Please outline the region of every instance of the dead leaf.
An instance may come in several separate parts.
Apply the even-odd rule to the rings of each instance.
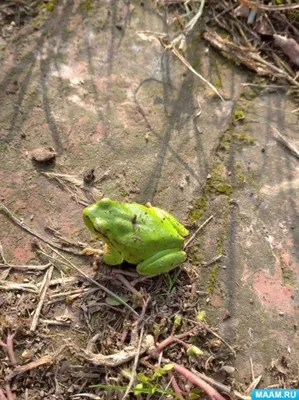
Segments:
[[[266,16],[261,15],[256,24],[254,28],[255,32],[256,32],[262,35],[267,35],[272,36],[273,32],[273,29],[272,29],[270,24],[266,18],[264,17]]]
[[[276,46],[280,47],[284,54],[286,54],[289,58],[295,65],[299,67],[299,45],[294,39],[286,38],[282,36],[275,34],[273,35],[274,39],[274,42]]]
[[[234,14],[238,17],[243,17],[247,18],[249,14],[249,10],[248,6],[244,5],[240,4],[242,5],[240,5],[234,10]]]

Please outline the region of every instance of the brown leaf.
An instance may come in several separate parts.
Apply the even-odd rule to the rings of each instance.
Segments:
[[[274,36],[273,34],[274,40],[274,42],[276,46],[280,47],[284,54],[286,54],[289,58],[295,65],[299,67],[299,44],[293,39],[286,38],[282,36],[275,34]]]
[[[262,35],[267,35],[272,36],[273,32],[273,29],[272,29],[270,24],[266,18],[262,15],[261,16],[258,20],[256,25],[254,29],[256,32]]]

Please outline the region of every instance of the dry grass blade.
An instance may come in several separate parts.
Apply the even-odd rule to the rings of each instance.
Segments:
[[[158,33],[146,31],[140,31],[136,33],[144,40],[150,41],[154,39],[159,41],[162,46],[165,50],[170,50],[190,71],[198,77],[212,89],[223,102],[225,102],[223,98],[215,86],[214,86],[206,79],[194,69],[191,65],[176,47],[174,43],[178,41],[180,37],[178,37],[171,42],[169,42],[166,34],[162,33]]]
[[[38,293],[39,290],[37,286],[33,284],[25,283],[22,284],[4,281],[0,281],[0,289],[3,290],[10,290],[25,291],[33,293]]]
[[[86,194],[90,194],[92,196],[92,200],[95,201],[101,198],[103,194],[99,190],[92,186],[86,186],[82,178],[81,179],[75,176],[66,174],[62,174],[50,172],[44,172],[43,174],[47,177],[55,180],[65,189],[72,195],[77,199],[79,189],[84,194],[85,198],[84,200],[88,202],[91,200],[86,197]],[[102,176],[101,179],[105,179]]]
[[[137,351],[135,357],[133,367],[131,373],[131,377],[127,388],[122,400],[125,400],[127,397],[136,379],[136,372],[138,364],[138,362],[140,354],[141,347],[143,339],[144,331],[144,325],[142,324],[140,331],[140,335],[138,343]]]
[[[258,385],[262,377],[262,375],[259,376],[253,380],[253,381],[246,390],[245,394],[250,394],[252,390],[256,388]]]
[[[188,32],[192,30],[197,22],[201,16],[203,12],[205,3],[205,0],[201,0],[200,8],[199,9],[195,16],[189,21],[185,28],[185,31]]]
[[[64,285],[70,283],[76,283],[78,282],[78,278],[74,277],[62,277],[64,278],[60,278],[54,279],[49,282],[49,286]],[[38,283],[37,286],[42,286],[42,283]]]
[[[252,9],[259,9],[271,11],[280,11],[293,10],[299,8],[299,4],[289,4],[271,5],[267,5],[247,0],[240,0],[240,4],[241,3],[247,6]]]
[[[23,271],[42,271],[46,269],[50,266],[50,263],[43,265],[23,265],[5,264],[0,264],[0,269],[4,269],[9,268],[15,269]]]
[[[199,231],[205,227],[213,218],[213,215],[211,215],[201,226],[196,229],[196,230],[185,244],[184,246],[184,250],[190,245],[197,235]]]
[[[40,299],[37,306],[33,317],[32,322],[30,329],[31,333],[35,331],[38,324],[39,317],[43,306],[47,290],[48,290],[54,267],[53,265],[50,265],[49,269],[47,270],[43,284],[40,291]]]

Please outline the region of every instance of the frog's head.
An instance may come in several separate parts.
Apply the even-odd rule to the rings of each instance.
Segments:
[[[111,216],[111,212],[114,205],[114,202],[108,198],[103,198],[98,202],[87,207],[83,211],[83,218],[84,222],[88,229],[92,232],[97,236],[103,239],[103,240],[107,238],[110,225]]]

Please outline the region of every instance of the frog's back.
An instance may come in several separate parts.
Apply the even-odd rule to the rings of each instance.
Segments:
[[[113,237],[108,237],[112,243],[123,255],[125,260],[131,263],[136,264],[146,259],[160,251],[167,249],[181,249],[184,244],[184,239],[179,233],[165,213],[160,209],[153,207],[148,207],[135,203],[122,203],[122,205],[116,212],[114,216],[114,222],[118,227],[119,234],[117,238]]]

